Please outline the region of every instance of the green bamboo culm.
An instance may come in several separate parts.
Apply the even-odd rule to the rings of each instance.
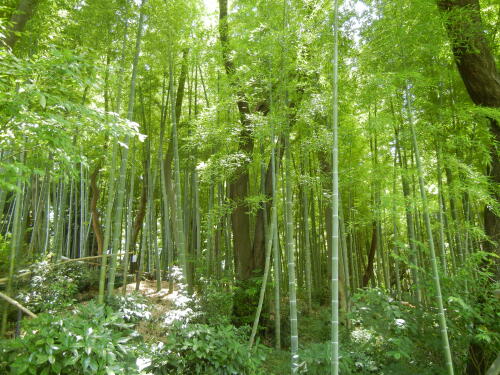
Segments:
[[[334,0],[334,23],[333,27],[334,39],[333,64],[333,101],[332,126],[333,134],[332,157],[332,241],[331,274],[331,322],[332,326],[331,341],[331,375],[338,375],[339,371],[339,300],[338,296],[339,290],[339,281],[338,277],[339,269],[338,261],[339,257],[339,217],[338,213],[339,209],[338,174],[338,0]]]
[[[307,303],[307,306],[309,313],[312,309],[312,282],[311,259],[311,248],[310,243],[309,222],[309,185],[305,184],[302,190],[302,210],[304,230],[304,247],[305,267],[305,271]],[[304,163],[304,172],[307,167],[307,159]]]
[[[111,222],[115,191],[115,175],[116,163],[118,148],[117,142],[113,139],[113,145],[111,159],[111,167],[110,171],[108,193],[105,217],[105,219],[103,249],[103,256],[101,260],[100,276],[99,280],[98,303],[100,304],[104,302],[105,285],[107,265],[107,253],[110,240]]]
[[[290,148],[290,126],[286,110],[288,107],[288,83],[286,69],[285,71],[287,57],[288,47],[286,39],[286,35],[288,35],[288,9],[289,7],[288,0],[284,0],[283,18],[284,34],[282,58],[283,106],[286,126],[285,135],[285,216],[286,220],[285,231],[286,245],[288,268],[289,302],[290,314],[290,341],[291,363],[291,374],[298,374],[299,368],[298,339],[298,331],[297,304],[296,291],[297,287],[296,274],[294,233],[292,191],[292,164]]]
[[[125,247],[125,252],[123,260],[122,278],[123,280],[122,294],[125,296],[127,292],[128,273],[129,267],[129,263],[130,245],[132,233],[132,213],[133,203],[135,184],[135,163],[132,163],[132,167],[130,175],[130,182],[128,195],[127,211],[126,220],[126,235],[124,247]],[[133,142],[131,147],[132,151],[135,149],[135,142]]]
[[[249,348],[252,349],[257,331],[259,323],[261,313],[264,301],[264,298],[267,286],[267,282],[269,273],[270,265],[271,253],[273,241],[273,237],[275,234],[275,222],[271,220],[271,224],[266,228],[268,232],[266,238],[265,261],[265,265],[263,278],[261,287],[259,297],[258,307],[256,312],[253,324],[249,344]],[[271,218],[275,213],[276,207],[273,201],[273,205],[271,209]]]
[[[293,237],[293,216],[292,197],[291,174],[291,165],[290,146],[289,135],[287,133],[285,143],[285,184],[286,200],[285,204],[286,218],[286,237],[288,265],[289,291],[290,317],[291,351],[291,374],[298,374],[299,363],[298,344],[298,327],[297,310],[296,287],[295,258],[295,249]]]
[[[453,375],[454,373],[451,351],[448,336],[446,319],[443,304],[437,260],[435,252],[434,243],[425,188],[423,172],[416,135],[415,126],[412,120],[411,104],[410,101],[411,100],[407,87],[406,94],[406,99],[407,113],[411,131],[411,139],[414,150],[418,176],[419,188],[421,197],[424,220],[428,238],[432,269],[438,307],[438,314],[444,355],[446,364],[447,374],[449,375]]]
[[[274,141],[274,133],[273,136],[273,146],[271,155],[272,175],[272,199],[274,210],[271,210],[271,216],[273,232],[273,257],[274,279],[274,295],[275,317],[275,345],[276,349],[281,349],[281,312],[280,301],[281,297],[280,292],[280,254],[278,232],[278,221],[276,205],[277,198],[276,193],[277,188],[276,183],[276,171],[277,167],[276,163]]]
[[[113,296],[118,251],[120,246],[122,233],[121,229],[122,223],[122,215],[125,198],[126,178],[130,137],[127,135],[124,142],[125,146],[122,150],[122,154],[119,179],[117,186],[117,195],[116,210],[114,218],[113,230],[112,253],[108,278],[108,282],[107,297]],[[143,29],[143,25],[145,17],[144,8],[147,0],[142,0],[140,10],[136,41],[134,58],[132,68],[132,72],[127,115],[127,119],[131,121],[133,120],[136,81]]]
[[[188,272],[186,251],[185,246],[184,221],[182,212],[179,208],[182,207],[181,195],[180,172],[180,167],[178,147],[177,120],[176,122],[175,102],[174,95],[170,95],[171,101],[171,109],[172,131],[173,139],[174,161],[174,173],[175,195],[176,207],[178,208],[174,214],[175,214],[177,243],[178,254],[181,260],[182,268],[183,282],[188,284],[189,279],[187,273]],[[174,93],[173,68],[173,54],[170,50],[169,69],[169,82],[170,92]],[[191,285],[187,285],[188,294],[191,294]]]
[[[21,234],[22,216],[21,209],[23,202],[23,195],[24,191],[22,178],[18,177],[16,186],[13,227],[10,246],[9,267],[7,285],[5,293],[8,297],[12,295],[13,287],[13,282],[15,271],[17,255],[18,255],[21,242],[20,240]],[[4,336],[7,328],[9,308],[7,303],[4,303],[0,331],[0,337]],[[24,162],[24,153],[21,154],[21,162]]]

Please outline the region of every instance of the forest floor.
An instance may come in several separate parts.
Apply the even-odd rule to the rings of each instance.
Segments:
[[[192,310],[187,304],[192,300],[182,293],[182,285],[174,283],[172,292],[170,292],[169,285],[169,281],[162,281],[161,285],[161,289],[157,292],[157,285],[155,280],[143,280],[140,284],[139,290],[136,291],[136,282],[126,284],[127,294],[136,292],[147,298],[147,302],[151,309],[151,319],[141,321],[137,327],[138,334],[141,334],[146,342],[155,342],[162,338],[160,332],[161,330],[155,329],[155,326],[151,324],[151,321],[162,321],[167,325],[171,324],[175,321],[184,319],[192,314]],[[115,295],[122,293],[122,287],[116,289]]]
[[[151,309],[151,318],[138,323],[136,330],[143,338],[145,342],[156,343],[165,339],[163,331],[150,322],[162,321],[167,325],[174,323],[176,321],[183,321],[188,320],[194,313],[192,308],[196,302],[195,299],[187,297],[183,290],[182,284],[174,283],[172,292],[169,291],[169,281],[162,281],[161,290],[157,292],[157,285],[155,280],[145,280],[141,282],[138,293],[146,297]],[[263,365],[268,375],[278,375],[288,368],[290,353],[285,350],[275,350],[269,347],[271,355],[267,355]],[[127,295],[136,292],[136,284],[135,282],[127,284]],[[122,292],[122,287],[116,289],[115,295],[120,295]]]

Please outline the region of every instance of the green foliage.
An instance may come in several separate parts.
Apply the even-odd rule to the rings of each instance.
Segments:
[[[484,357],[490,364],[497,357],[500,344],[500,300],[495,295],[495,291],[499,288],[499,284],[490,282],[492,281],[496,255],[479,251],[469,255],[467,261],[458,273],[446,280],[449,295],[447,299],[449,328],[452,345],[462,348],[462,353],[468,350],[470,343],[480,347]]]
[[[302,343],[329,341],[331,333],[330,319],[331,315],[328,309],[323,308],[313,309],[313,310],[307,314],[303,314],[300,316],[299,327],[299,335]],[[299,311],[303,311],[308,307],[304,305]],[[285,320],[288,327],[288,321],[289,317]]]
[[[28,177],[30,173],[42,175],[47,172],[59,178],[60,173],[73,168],[75,162],[85,162],[85,157],[82,153],[83,148],[75,143],[76,135],[82,140],[91,143],[104,132],[116,137],[126,134],[134,136],[138,135],[137,124],[120,119],[117,115],[104,112],[86,105],[85,95],[89,88],[95,84],[94,67],[89,56],[82,54],[78,55],[68,49],[56,48],[52,45],[48,50],[28,59],[23,59],[6,50],[0,51],[0,92],[0,120],[4,125],[0,131],[0,148],[5,153],[0,160],[0,188],[14,191],[18,177]],[[24,162],[20,162],[18,156],[28,150],[28,157]],[[88,153],[93,152],[93,148],[89,147]]]
[[[150,307],[147,300],[143,295],[137,293],[133,293],[125,296],[113,295],[108,301],[108,305],[116,311],[120,312],[124,319],[128,322],[134,323],[138,322],[142,320],[147,320],[151,319],[151,314]]]
[[[169,328],[166,342],[154,346],[151,351],[153,355],[151,364],[146,370],[156,375],[176,374],[181,375],[193,375],[197,374],[210,375],[257,375],[262,374],[261,369],[263,354],[258,346],[251,351],[248,348],[248,336],[242,329],[238,329],[230,325],[221,325],[214,327],[202,324],[191,324],[187,325],[175,324]]]
[[[233,323],[238,326],[245,325],[251,325],[253,321],[257,307],[257,303],[262,281],[262,277],[254,277],[247,280],[237,282],[237,283],[233,288],[234,293],[233,298]]]
[[[7,274],[9,258],[10,248],[10,241],[8,241],[5,237],[0,234],[0,275],[4,275]]]
[[[29,268],[31,272],[30,279],[27,285],[23,286],[17,297],[21,303],[34,312],[63,310],[72,304],[78,291],[88,288],[91,279],[90,274],[83,263],[79,262],[70,262],[57,265],[51,263],[47,260],[31,264]]]
[[[353,295],[353,305],[350,317],[353,326],[348,331],[345,327],[341,327],[340,371],[344,374],[371,374],[398,375],[403,373],[415,375],[420,374],[439,374],[442,368],[440,339],[436,312],[428,313],[405,302],[396,301],[377,289],[368,289]],[[327,337],[331,331],[324,326],[320,341],[312,342],[315,335],[311,333],[309,337],[310,342],[306,343],[300,353],[301,364],[303,373],[318,375],[328,373],[330,369],[330,357],[331,353],[330,344]],[[314,320],[321,320],[321,315],[311,317],[302,328],[300,332],[304,332],[313,327],[322,325]]]
[[[320,375],[328,373],[331,367],[331,346],[330,342],[323,342],[319,343],[307,344],[302,351],[301,349],[299,356],[302,362],[300,372],[301,374]],[[340,370],[342,374],[347,374],[354,373],[355,365],[353,359],[344,353],[345,348],[342,345],[340,356]]]
[[[368,289],[353,296],[353,308],[351,316],[354,326],[350,334],[352,345],[350,352],[358,369],[371,371],[382,370],[386,374],[398,374],[402,371],[412,374],[424,374],[432,368],[438,368],[442,365],[441,360],[441,344],[437,320],[437,311],[427,312],[404,302],[397,301],[377,289]],[[361,358],[358,353],[362,353]]]
[[[42,314],[38,318],[26,321],[23,328],[24,333],[22,337],[10,340],[5,340],[1,343],[0,360],[0,369],[2,373],[44,375],[60,374],[91,375],[136,374],[135,355],[136,346],[133,342],[136,335],[124,321],[121,316],[110,309],[92,303],[82,307],[73,314],[59,315]]]
[[[228,324],[231,317],[233,305],[231,293],[225,288],[222,281],[211,280],[203,284],[202,291],[197,298],[191,302],[191,307],[194,312],[193,322],[197,323],[214,325],[221,324]]]

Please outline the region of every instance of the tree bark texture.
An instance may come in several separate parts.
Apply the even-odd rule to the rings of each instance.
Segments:
[[[481,18],[479,0],[438,0],[438,5],[445,19],[445,25],[452,45],[452,49],[458,69],[471,100],[477,105],[487,107],[500,108],[500,76],[497,70],[495,60],[486,36]],[[500,184],[500,160],[497,148],[500,141],[500,125],[496,119],[489,118],[490,129],[493,140],[490,150],[491,164],[488,169],[488,174],[494,184]],[[486,248],[500,256],[500,249],[498,245],[500,238],[500,217],[494,213],[491,207],[485,207],[485,230],[492,242],[486,242]],[[500,199],[498,185],[492,189],[492,195],[498,203]],[[500,276],[499,263],[497,257],[496,270],[497,279]]]
[[[40,0],[20,0],[17,7],[16,11],[12,15],[10,19],[11,29],[7,35],[4,40],[4,44],[11,49],[13,49],[19,37],[18,33],[23,32],[27,22],[32,18],[34,11]]]
[[[471,100],[477,105],[487,107],[500,108],[500,76],[497,70],[495,60],[485,33],[481,18],[479,0],[437,0],[438,6],[444,17],[445,25],[451,44],[457,67]],[[498,186],[500,182],[500,160],[497,147],[500,142],[500,127],[498,121],[493,118],[489,118],[489,124],[493,142],[490,147],[491,163],[487,171],[493,185],[491,192],[494,199],[498,202],[500,198]],[[484,212],[484,223],[485,231],[490,240],[485,243],[485,248],[489,251],[500,255],[500,217],[493,211],[492,207],[486,206]],[[487,354],[487,348],[480,342],[472,341],[470,346],[467,367],[467,374],[472,375],[484,374],[489,364],[486,360]],[[500,261],[497,257],[494,270],[497,280],[500,276]]]

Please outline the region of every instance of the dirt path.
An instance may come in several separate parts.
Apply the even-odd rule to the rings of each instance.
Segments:
[[[150,320],[139,323],[138,330],[145,338],[155,338],[158,334],[158,328],[157,324],[160,320],[166,327],[176,321],[186,321],[193,315],[193,311],[188,303],[192,300],[184,294],[178,284],[174,283],[173,293],[169,293],[169,281],[162,281],[162,289],[159,291],[156,290],[156,281],[152,280],[146,280],[141,282],[138,293],[146,297],[151,307],[151,312],[152,316]],[[127,294],[135,293],[135,282],[126,285]],[[117,296],[122,290],[121,288],[116,291]],[[151,322],[157,322],[153,326]]]

